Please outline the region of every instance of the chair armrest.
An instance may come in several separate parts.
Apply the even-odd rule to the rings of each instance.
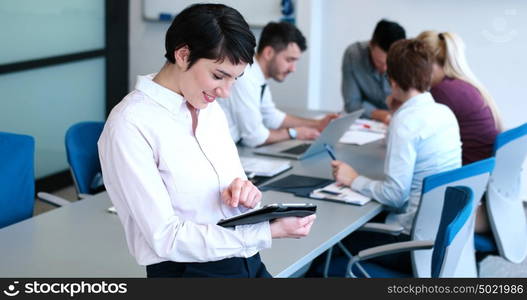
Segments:
[[[396,236],[400,235],[403,231],[404,230],[403,226],[381,223],[370,222],[365,224],[357,230],[360,231],[375,232],[387,234],[391,235]]]
[[[60,207],[66,205],[71,204],[71,202],[65,199],[48,193],[42,192],[38,192],[36,197],[40,200],[50,204],[54,206]]]
[[[432,249],[434,245],[434,241],[428,240],[423,241],[413,241],[393,243],[385,245],[374,247],[360,251],[356,257],[360,260],[366,260],[381,256],[402,252],[417,250]]]
[[[374,222],[369,222],[360,227],[357,231],[373,232],[396,236],[400,235],[404,229],[401,225],[389,224]],[[351,254],[347,248],[340,242],[336,245],[342,249],[342,250],[351,260],[355,258]],[[329,267],[329,259],[326,262],[326,274]]]
[[[71,204],[71,202],[63,198],[44,192],[38,192],[37,194],[37,198],[52,205],[59,207],[66,205]]]
[[[360,264],[359,262],[362,261],[382,256],[396,253],[409,251],[418,250],[432,249],[434,245],[434,241],[428,240],[423,241],[412,241],[395,243],[374,247],[360,251],[357,255],[351,258],[348,264],[346,275],[350,277],[356,278],[356,276],[353,272],[353,267],[356,263],[359,269],[365,276],[369,278],[369,275]]]

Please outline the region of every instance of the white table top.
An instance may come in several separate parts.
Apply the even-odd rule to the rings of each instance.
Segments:
[[[118,217],[105,211],[111,204],[105,192],[51,211],[0,230],[0,254],[0,277],[146,277],[145,267],[138,265],[128,251],[123,230]],[[270,273],[276,277],[288,277],[350,233],[380,212],[382,208],[375,200],[361,207],[319,200],[295,197],[291,194],[269,191],[264,193],[263,204],[278,202],[284,203],[309,202],[317,204],[317,218],[309,236],[301,239],[285,239],[273,240],[272,248],[261,251],[262,259]],[[381,178],[382,174],[385,148],[382,141],[358,147],[340,144],[335,148],[338,158],[352,164],[360,173],[373,178]],[[292,161],[293,168],[277,178],[292,174],[331,178],[330,158],[325,152],[302,161]],[[251,155],[251,149],[241,148],[240,155]]]

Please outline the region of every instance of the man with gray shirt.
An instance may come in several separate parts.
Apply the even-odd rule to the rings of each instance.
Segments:
[[[363,108],[365,109],[363,116],[386,123],[389,123],[391,115],[387,105],[387,97],[390,97],[391,91],[390,85],[386,73],[386,61],[387,53],[390,47],[395,41],[406,38],[405,30],[399,24],[383,19],[377,23],[371,41],[354,42],[346,50],[343,57],[342,68],[342,83],[341,87],[344,100],[344,108],[346,112],[351,112]]]

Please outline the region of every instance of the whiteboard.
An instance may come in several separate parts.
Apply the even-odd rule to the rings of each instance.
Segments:
[[[262,27],[271,21],[280,21],[282,17],[280,0],[224,0],[222,1],[211,1],[207,3],[220,3],[237,9],[243,16],[249,25],[255,27]],[[143,0],[143,16],[146,20],[153,21],[170,21],[181,11],[188,6],[195,3],[202,3],[205,1],[181,0]]]

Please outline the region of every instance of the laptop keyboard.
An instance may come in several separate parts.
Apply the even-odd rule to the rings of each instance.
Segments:
[[[293,154],[294,155],[299,155],[305,152],[311,145],[310,143],[305,143],[294,147],[281,151],[281,153]]]

